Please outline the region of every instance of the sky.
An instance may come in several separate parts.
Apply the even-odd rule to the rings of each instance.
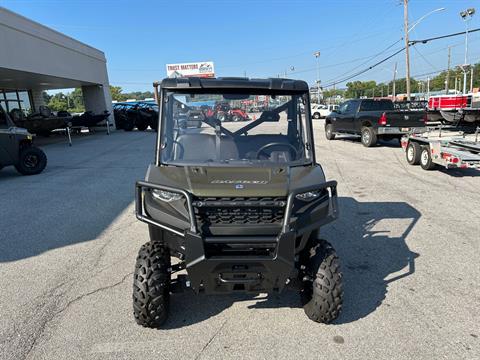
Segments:
[[[125,92],[151,90],[153,81],[166,77],[165,64],[170,63],[198,61],[214,61],[216,76],[281,77],[302,79],[313,84],[317,76],[317,61],[312,53],[319,51],[320,80],[324,86],[365,68],[403,48],[403,1],[397,0],[205,0],[198,1],[110,0],[0,0],[0,5],[103,51],[107,58],[107,65],[111,84],[122,87]],[[480,0],[409,0],[409,19],[412,24],[426,14],[438,8],[446,8],[428,16],[410,32],[410,40],[429,38],[441,35],[465,31],[465,24],[459,15],[460,11],[474,6],[478,11],[470,22],[469,28],[480,28]],[[448,46],[452,47],[452,66],[464,63],[464,36],[415,45],[411,50],[411,75],[424,80],[447,67]],[[405,76],[405,56],[403,52],[354,80],[390,81],[393,76],[394,63],[398,63],[397,78]],[[480,31],[469,35],[469,63],[480,62]],[[343,87],[345,82],[336,86]]]

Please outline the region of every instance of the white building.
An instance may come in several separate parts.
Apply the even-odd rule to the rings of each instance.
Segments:
[[[105,56],[103,52],[56,31],[1,7],[0,8],[0,105],[7,111],[17,108],[24,110],[38,111],[39,106],[45,105],[42,95],[43,90],[81,87],[83,93],[85,108],[96,113],[101,113],[105,110],[112,112],[111,98]]]

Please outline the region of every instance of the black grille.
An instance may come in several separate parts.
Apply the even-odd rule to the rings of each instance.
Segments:
[[[196,219],[199,226],[234,225],[241,225],[280,224],[283,220],[286,203],[286,198],[255,198],[251,197],[247,198],[234,198],[225,197],[221,198],[201,198],[195,199],[193,203]]]

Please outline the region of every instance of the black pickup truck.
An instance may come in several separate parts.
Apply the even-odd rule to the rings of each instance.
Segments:
[[[378,138],[388,140],[399,139],[413,128],[424,127],[426,119],[426,112],[422,110],[396,110],[393,102],[388,99],[353,99],[347,101],[340,105],[338,109],[330,114],[325,121],[325,132],[327,140],[333,140],[336,134],[349,134],[360,135],[362,144],[367,147],[375,146]]]

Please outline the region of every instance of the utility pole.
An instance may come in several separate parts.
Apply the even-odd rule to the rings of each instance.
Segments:
[[[410,76],[410,68],[409,47],[409,42],[408,9],[408,0],[404,0],[404,21],[405,43],[406,65],[406,82],[407,100],[410,101],[411,99]]]
[[[397,62],[395,62],[393,76],[392,94],[392,100],[395,101],[396,95],[396,82],[397,66]]]
[[[447,94],[448,96],[449,86],[449,81],[451,62],[451,46],[449,46],[448,49],[448,58],[447,73],[445,83],[445,94]]]
[[[430,77],[427,77],[427,99],[429,98],[430,94]]]
[[[317,82],[316,80],[317,86],[317,102],[319,105],[320,101],[320,74],[319,63],[320,51],[316,51],[313,55],[314,55],[316,59],[317,75]]]
[[[470,80],[470,93],[474,92],[473,91],[473,83],[474,73],[474,69],[472,65],[471,69]]]

